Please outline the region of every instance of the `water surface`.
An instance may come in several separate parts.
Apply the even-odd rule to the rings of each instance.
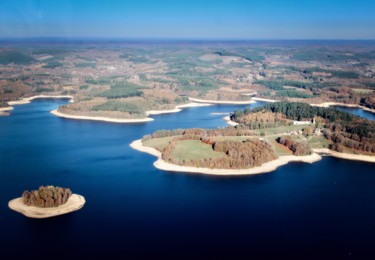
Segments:
[[[228,112],[245,106],[214,106],[184,109],[181,113],[156,116],[154,122],[130,125],[61,119],[48,113],[66,101],[38,100],[29,104],[15,107],[10,116],[0,118],[0,257],[34,257],[49,254],[61,256],[87,256],[106,257],[110,256],[183,258],[196,257],[202,258],[267,256],[288,257],[339,257],[371,255],[375,254],[373,245],[375,230],[375,193],[373,187],[375,177],[373,164],[342,160],[328,157],[314,164],[292,163],[267,174],[236,177],[220,177],[159,171],[153,167],[154,157],[131,149],[129,145],[132,141],[157,130],[193,127],[214,127],[227,126],[220,115],[210,114]],[[24,189],[32,189],[48,184],[70,187],[74,192],[84,195],[87,201],[84,208],[77,212],[55,218],[40,220],[29,219],[8,209],[7,204],[10,199],[20,196]]]
[[[375,113],[370,112],[363,110],[359,108],[342,107],[338,106],[334,108],[335,109],[346,112],[353,114],[360,117],[366,118],[370,120],[375,120]]]

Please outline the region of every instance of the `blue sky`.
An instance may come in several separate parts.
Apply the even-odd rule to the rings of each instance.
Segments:
[[[302,1],[288,0],[160,0],[30,0],[0,0],[0,37],[108,37],[125,38],[226,39],[375,39],[375,0],[306,0]]]

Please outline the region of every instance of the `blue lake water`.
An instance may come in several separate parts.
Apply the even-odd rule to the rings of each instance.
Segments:
[[[288,258],[303,256],[321,258],[375,255],[374,241],[375,235],[375,173],[373,164],[342,160],[328,157],[314,164],[292,163],[278,169],[272,173],[237,177],[219,177],[194,174],[172,173],[160,171],[153,167],[154,157],[131,149],[129,145],[132,141],[160,129],[227,126],[220,115],[212,115],[213,112],[229,112],[244,106],[214,106],[184,109],[181,113],[155,116],[155,121],[149,123],[129,125],[63,119],[50,115],[49,111],[67,101],[38,100],[29,104],[17,106],[9,117],[0,117],[0,258],[21,256],[34,257],[50,254],[61,257],[93,255],[97,257],[121,256],[135,258],[203,258],[269,256]],[[24,189],[34,189],[47,184],[69,187],[76,193],[85,196],[87,203],[80,211],[54,218],[41,220],[30,219],[8,209],[7,204],[9,200],[20,196]]]
[[[366,118],[371,120],[375,120],[375,114],[358,108],[354,108],[342,107],[336,106],[335,109],[346,112],[356,115],[360,117]]]

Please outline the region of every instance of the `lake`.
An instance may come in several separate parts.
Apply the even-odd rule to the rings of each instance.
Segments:
[[[375,120],[375,114],[361,109],[359,108],[354,108],[344,107],[336,106],[335,109],[346,112],[353,114],[360,117],[366,118],[371,120]]]
[[[266,257],[342,258],[375,255],[374,241],[375,227],[375,173],[373,164],[350,161],[327,157],[315,164],[291,163],[270,173],[250,176],[223,177],[159,171],[152,166],[156,157],[130,149],[129,145],[132,141],[156,130],[195,127],[206,127],[213,128],[227,125],[222,119],[223,115],[210,114],[230,112],[245,106],[215,106],[184,109],[181,113],[154,116],[155,121],[143,124],[119,124],[61,119],[52,115],[48,112],[67,102],[62,100],[36,100],[29,104],[16,106],[9,117],[0,117],[0,257],[43,257],[46,253],[62,257],[100,257],[119,256],[135,258],[173,258]],[[54,218],[40,220],[30,219],[10,210],[7,206],[9,200],[20,196],[25,189],[36,189],[41,185],[55,185],[67,187],[86,198],[87,203],[80,211]]]

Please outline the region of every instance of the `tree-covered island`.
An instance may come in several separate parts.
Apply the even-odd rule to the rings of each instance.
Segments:
[[[60,215],[72,212],[81,209],[85,203],[85,200],[83,196],[77,194],[73,194],[69,188],[64,188],[56,186],[40,186],[38,190],[26,191],[23,192],[22,197],[14,199],[9,201],[8,205],[11,209],[20,213],[28,217],[35,218],[46,218]]]

